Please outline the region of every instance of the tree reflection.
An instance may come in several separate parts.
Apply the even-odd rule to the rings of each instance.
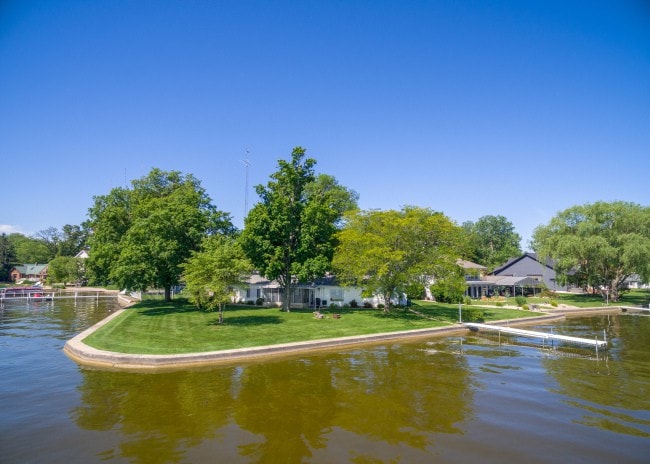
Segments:
[[[241,392],[238,396],[235,417],[239,426],[263,437],[262,441],[242,446],[241,452],[253,462],[300,462],[311,455],[311,449],[324,447],[326,443],[322,433],[330,427],[334,416],[335,399],[338,393],[332,383],[331,365],[327,358],[312,357],[314,358],[288,360],[248,366],[243,372]]]
[[[116,430],[127,438],[119,444],[121,456],[144,462],[176,462],[181,460],[184,451],[206,439],[214,437],[218,429],[227,423],[232,414],[232,398],[231,391],[234,368],[203,371],[192,371],[152,374],[121,373],[90,370],[85,370],[83,383],[79,387],[83,404],[71,411],[71,415],[80,427],[90,430]]]
[[[242,391],[238,398],[235,416],[239,426],[264,437],[261,441],[244,446],[241,452],[255,462],[299,462],[311,457],[315,449],[337,445],[327,443],[332,429],[343,430],[376,442],[399,443],[420,449],[430,445],[432,433],[459,433],[458,424],[467,417],[471,398],[469,372],[462,357],[439,352],[432,357],[424,353],[421,345],[393,345],[278,363],[246,367],[242,380]]]
[[[440,351],[427,355],[422,352],[421,345],[390,345],[381,351],[357,351],[347,356],[347,373],[344,368],[336,375],[339,391],[346,392],[339,397],[337,405],[337,425],[357,434],[368,436],[375,440],[391,443],[404,443],[419,450],[430,445],[432,433],[459,433],[458,424],[466,419],[471,399],[469,371],[462,357]]]
[[[304,462],[316,457],[347,454],[347,459],[370,458],[374,447],[385,444],[402,449],[408,448],[429,453],[435,433],[461,433],[460,425],[470,413],[472,390],[470,372],[462,356],[448,353],[445,346],[431,355],[425,342],[375,346],[337,353],[324,353],[197,371],[151,374],[126,373],[85,370],[80,388],[82,404],[70,412],[78,426],[88,430],[115,431],[124,437],[114,450],[105,450],[102,455],[120,456],[135,461],[158,462],[175,462],[187,460],[189,448],[198,448],[207,440],[223,440],[228,433],[228,443],[219,443],[219,450],[236,450],[245,462]],[[359,443],[363,450],[341,446],[341,440]]]
[[[650,383],[647,348],[650,344],[650,318],[636,316],[625,315],[616,317],[606,316],[565,320],[561,329],[564,334],[579,331],[586,333],[601,333],[605,327],[613,348],[597,357],[595,353],[579,357],[555,356],[545,359],[544,364],[549,373],[553,376],[560,388],[560,393],[574,399],[568,404],[581,410],[583,415],[579,422],[586,425],[624,434],[650,436],[650,421],[637,419],[632,412],[650,410],[650,401],[647,394]]]

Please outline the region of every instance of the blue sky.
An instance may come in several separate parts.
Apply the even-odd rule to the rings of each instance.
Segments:
[[[250,159],[248,207],[257,200],[252,186],[267,182],[279,159],[288,159],[294,146],[303,146],[318,163],[315,170],[335,176],[340,183],[359,192],[362,209],[398,209],[407,204],[428,207],[446,214],[459,224],[486,215],[503,215],[512,222],[526,244],[534,228],[549,221],[558,212],[576,204],[620,200],[650,205],[650,3],[640,0],[602,1],[150,1],[51,1],[10,0],[0,2],[0,166],[4,199],[0,208],[0,232],[34,233],[44,228],[83,223],[94,197],[147,174],[152,167],[194,174],[218,207],[232,214],[235,225],[242,227],[246,198],[244,158]]]

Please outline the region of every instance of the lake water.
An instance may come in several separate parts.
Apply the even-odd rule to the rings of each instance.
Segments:
[[[524,345],[475,334],[377,345],[334,352],[311,353],[257,363],[247,362],[211,368],[161,373],[111,372],[80,367],[61,352],[65,341],[118,308],[114,301],[59,300],[54,303],[5,304],[0,317],[0,463],[80,463],[105,462],[170,463],[236,462],[273,463],[418,463],[423,462],[629,463],[650,462],[650,317],[628,315],[575,318],[538,329],[578,336],[600,336],[605,329],[613,347],[597,356],[592,350],[543,348],[538,344]]]

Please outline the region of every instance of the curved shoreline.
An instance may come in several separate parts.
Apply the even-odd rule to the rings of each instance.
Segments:
[[[122,313],[126,309],[121,309],[66,342],[63,349],[66,355],[79,364],[93,367],[123,370],[162,370],[190,368],[289,355],[310,351],[319,351],[342,347],[347,347],[391,341],[452,334],[468,330],[465,326],[458,324],[451,326],[335,338],[224,350],[205,352],[162,355],[132,354],[114,352],[96,349],[83,343],[83,339]],[[610,308],[585,308],[556,311],[535,317],[490,322],[494,325],[508,325],[517,326],[534,324],[543,321],[555,321],[562,320],[566,317],[588,314],[622,312],[622,307]]]

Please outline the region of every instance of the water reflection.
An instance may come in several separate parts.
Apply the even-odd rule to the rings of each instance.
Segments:
[[[650,344],[650,317],[630,316],[615,318],[604,316],[597,316],[588,318],[568,319],[562,323],[561,330],[565,333],[577,334],[593,332],[605,327],[613,346],[598,359],[586,358],[548,357],[544,362],[545,369],[556,379],[559,386],[557,393],[565,396],[567,404],[582,411],[582,416],[575,421],[587,426],[600,428],[618,433],[650,437],[650,400],[648,396],[648,379],[650,379],[650,368],[647,351]]]
[[[238,456],[249,462],[302,462],[310,460],[318,450],[339,447],[332,437],[350,433],[369,442],[384,443],[422,450],[432,445],[432,433],[459,433],[458,425],[464,421],[471,410],[470,375],[461,357],[440,352],[423,359],[422,344],[402,344],[348,352],[313,355],[263,363],[184,372],[141,374],[84,370],[80,390],[82,405],[71,410],[71,416],[80,427],[91,430],[117,430],[125,436],[118,449],[109,451],[138,461],[161,462],[172,457],[172,461],[182,461],[185,452],[205,440],[219,439],[219,431],[227,428],[231,441],[234,433]]]
[[[511,345],[471,334],[402,343],[389,343],[338,352],[327,352],[199,370],[159,373],[112,372],[80,368],[62,353],[63,342],[115,309],[110,303],[87,301],[57,301],[55,305],[17,305],[0,312],[0,388],[3,400],[0,418],[0,462],[68,463],[105,461],[120,462],[499,462],[563,462],[570,460],[585,462],[646,462],[650,430],[650,318],[631,316],[570,319],[553,329],[568,335],[591,336],[605,329],[613,347],[596,360],[595,353],[573,353],[534,346]]]

